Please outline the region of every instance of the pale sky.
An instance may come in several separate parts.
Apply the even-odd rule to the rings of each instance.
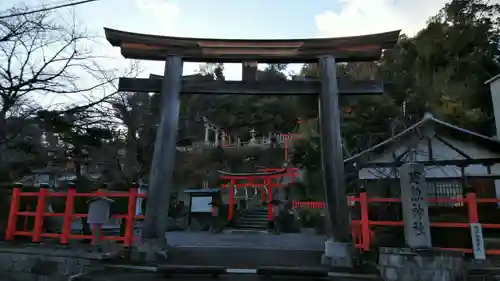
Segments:
[[[404,33],[412,35],[424,26],[428,18],[436,14],[447,1],[443,0],[313,0],[306,1],[294,0],[102,0],[77,6],[73,9],[69,8],[58,10],[58,13],[69,13],[75,10],[77,18],[83,22],[85,26],[95,34],[104,36],[103,27],[107,27],[132,32],[189,37],[228,38],[265,38],[302,38],[358,35],[402,29]],[[99,47],[95,47],[95,51],[116,58],[108,62],[125,68],[129,62],[120,56],[119,49],[112,47],[104,41]],[[150,73],[163,74],[163,62],[144,62],[140,63],[144,70],[143,77]],[[226,77],[231,80],[238,80],[241,76],[241,64],[227,64],[225,72]],[[0,0],[0,11],[22,1],[16,0]],[[184,64],[184,74],[192,73],[198,68],[198,64]],[[40,0],[23,0],[29,5],[40,6]],[[59,0],[42,1],[46,4],[68,2]],[[299,65],[288,67],[292,71],[298,71]]]

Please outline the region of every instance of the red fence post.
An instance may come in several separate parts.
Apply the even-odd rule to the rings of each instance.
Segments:
[[[273,219],[273,205],[271,204],[273,200],[273,193],[272,188],[270,183],[268,186],[268,201],[267,199],[268,207],[268,221],[272,221]]]
[[[72,222],[73,217],[74,203],[76,192],[76,187],[72,186],[71,185],[68,189],[66,196],[65,207],[64,215],[63,219],[63,223],[60,240],[61,244],[68,244],[69,242],[69,237],[71,232]]]
[[[288,142],[289,134],[281,134],[282,137],[284,142],[283,145],[284,143],[284,161],[287,162],[288,160],[288,144],[289,146]]]
[[[40,192],[39,190],[38,200],[36,208],[35,218],[34,225],[32,240],[32,242],[40,242],[43,224],[43,216],[45,211],[46,203],[46,197],[48,193],[48,189],[44,186],[40,186]]]
[[[366,251],[370,249],[371,240],[370,242],[370,231],[368,207],[368,199],[366,193],[367,192],[361,192],[359,197],[360,201],[361,221],[361,235],[362,249]]]
[[[476,193],[472,192],[469,192],[466,197],[467,201],[468,209],[468,213],[469,223],[477,223],[479,222],[479,218],[477,204],[476,197]]]
[[[128,210],[126,220],[126,226],[124,240],[124,246],[129,248],[132,244],[134,236],[135,214],[136,216],[136,202],[138,190],[136,185],[134,185],[134,187],[129,189],[128,204]]]
[[[233,208],[235,192],[234,191],[234,180],[231,180],[229,184],[228,182],[229,193],[229,197],[228,216],[228,221],[231,221],[233,217]]]
[[[6,232],[6,240],[13,240],[15,231],[16,231],[17,219],[17,213],[19,209],[21,188],[17,187],[14,187],[12,192],[10,205],[10,209],[8,218],[8,222]]]

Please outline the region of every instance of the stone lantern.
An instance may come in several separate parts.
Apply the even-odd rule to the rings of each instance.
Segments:
[[[250,134],[251,138],[249,142],[251,144],[255,144],[256,142],[256,132],[254,128],[253,127],[250,131]]]
[[[115,201],[105,196],[97,196],[87,201],[88,206],[87,222],[90,226],[92,231],[92,244],[98,246],[101,235],[101,231],[103,224],[109,222],[110,216],[110,208],[112,203]]]

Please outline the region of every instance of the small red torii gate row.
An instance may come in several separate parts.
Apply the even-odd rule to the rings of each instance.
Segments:
[[[284,173],[261,175],[257,174],[251,175],[221,175],[220,179],[229,181],[229,183],[220,185],[223,188],[229,188],[229,201],[228,220],[232,220],[233,216],[233,206],[235,203],[235,188],[260,188],[259,191],[262,200],[268,204],[268,220],[270,221],[274,218],[273,209],[271,202],[273,199],[273,188],[278,188],[282,186],[277,181],[282,177],[289,177],[289,183],[293,183],[295,177],[298,177],[298,168],[287,168]],[[277,172],[285,168],[266,168],[264,169],[259,169],[258,172],[269,173]],[[236,181],[243,181],[247,181],[242,183]],[[267,199],[266,196],[266,188],[267,190]]]

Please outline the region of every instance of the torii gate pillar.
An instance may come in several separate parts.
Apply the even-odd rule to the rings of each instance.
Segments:
[[[337,82],[335,57],[331,56],[324,56],[319,58],[319,62],[321,83],[321,89],[319,103],[321,137],[322,173],[324,189],[325,189],[326,217],[328,239],[325,243],[325,253],[323,256],[323,263],[331,265],[344,266],[351,266],[351,244],[349,209],[347,205],[342,143],[340,123],[339,91]]]
[[[149,180],[145,226],[143,233],[144,238],[156,240],[155,245],[165,249],[166,247],[166,233],[167,227],[168,211],[170,203],[170,194],[172,189],[174,164],[176,149],[177,130],[178,126],[180,105],[180,99],[183,65],[183,59],[179,56],[167,56],[161,91],[161,119],[157,130],[152,162]]]

